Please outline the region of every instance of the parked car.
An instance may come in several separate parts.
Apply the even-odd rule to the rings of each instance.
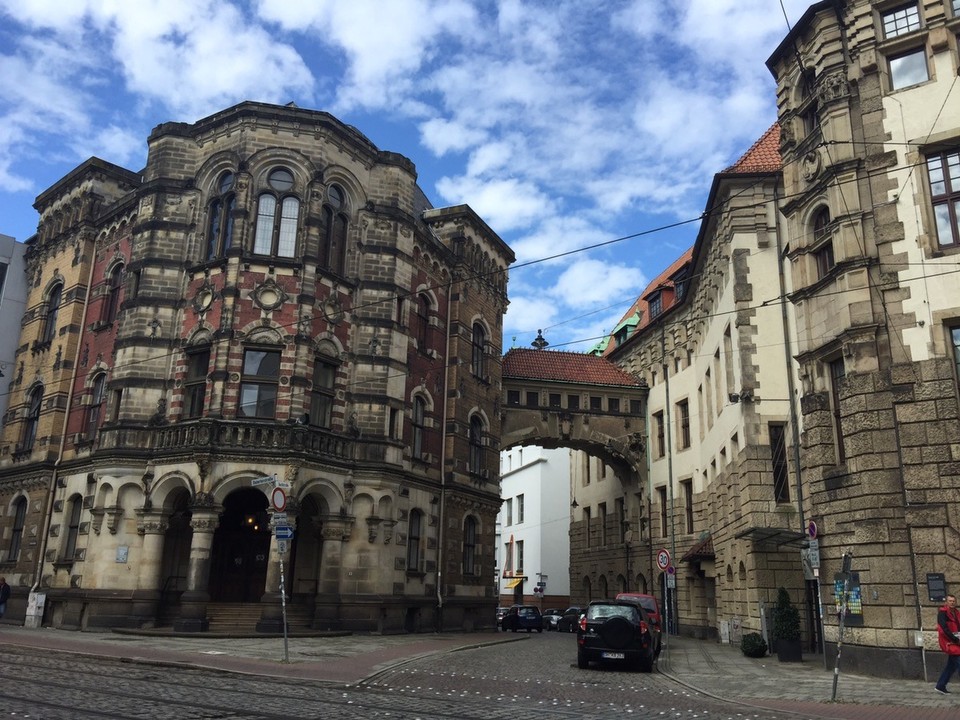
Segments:
[[[496,620],[497,628],[500,629],[501,627],[503,618],[509,609],[508,607],[498,607],[496,611]]]
[[[575,632],[584,608],[577,606],[573,606],[566,609],[563,613],[557,624],[557,630],[560,632]]]
[[[542,612],[543,628],[549,631],[557,629],[557,623],[562,616],[563,610],[561,609],[549,609]]]
[[[504,631],[510,630],[516,632],[519,630],[525,630],[528,632],[535,630],[542,633],[543,629],[542,617],[538,607],[534,606],[529,606],[515,605],[508,609],[501,623],[501,629]]]
[[[661,615],[657,599],[654,595],[639,593],[622,592],[617,594],[616,600],[621,601],[629,601],[637,603],[645,610],[651,622],[656,626],[657,630],[656,636],[657,640],[657,645],[655,651],[658,656],[660,652],[660,640],[663,629]]]
[[[579,624],[577,633],[577,664],[580,669],[586,669],[590,662],[604,662],[613,661],[622,662],[644,672],[651,672],[656,658],[657,636],[658,632],[644,609],[638,603],[626,601],[591,601]]]

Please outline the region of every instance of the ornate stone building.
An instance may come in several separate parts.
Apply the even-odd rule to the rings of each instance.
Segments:
[[[258,629],[281,628],[279,584],[282,559],[292,620],[315,627],[389,631],[490,626],[494,616],[494,528],[499,505],[498,461],[501,318],[506,307],[506,271],[514,254],[467,205],[435,210],[417,185],[414,164],[399,154],[379,150],[357,130],[322,112],[247,102],[190,124],[163,123],[148,137],[148,166],[139,174],[91,158],[38,197],[39,227],[27,250],[30,291],[0,451],[1,567],[21,605],[30,589],[46,594],[46,623],[69,627],[142,626],[166,621],[183,630],[204,630],[227,605],[255,603]],[[277,541],[268,493],[277,484],[287,495],[284,524],[296,528],[292,544]]]

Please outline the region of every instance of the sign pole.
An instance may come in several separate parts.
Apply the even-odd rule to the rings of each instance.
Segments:
[[[848,607],[848,592],[850,579],[851,565],[851,556],[848,554],[844,554],[842,564],[843,586],[839,617],[838,639],[832,688],[831,702],[835,702],[836,698],[840,667],[841,652],[844,632],[845,619]]]
[[[280,587],[282,615],[284,654],[284,662],[289,664],[288,643],[287,616],[285,597],[285,587],[284,570],[283,553],[278,551],[279,557],[280,581]]]

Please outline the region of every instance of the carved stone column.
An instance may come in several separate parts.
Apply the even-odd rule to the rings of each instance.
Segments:
[[[341,629],[343,622],[340,603],[343,543],[349,539],[352,528],[353,521],[349,519],[335,518],[324,518],[321,528],[321,562],[314,616],[312,627],[316,629]]]
[[[142,538],[137,587],[133,594],[132,614],[140,627],[152,627],[156,624],[161,598],[161,576],[164,536],[167,528],[167,522],[161,511],[141,510],[136,511],[138,518],[137,531]]]
[[[213,504],[212,499],[204,498],[202,504],[198,503],[191,507],[192,515],[190,525],[193,530],[187,579],[187,590],[182,594],[180,616],[174,623],[174,630],[184,632],[202,632],[208,630],[209,624],[206,613],[210,597],[207,590],[209,581],[211,550],[215,531],[218,526],[221,507]]]
[[[283,633],[283,609],[280,590],[280,581],[281,577],[279,543],[274,533],[271,538],[265,588],[265,592],[261,599],[262,608],[261,617],[256,626],[257,632],[272,633]],[[282,554],[284,582],[285,586],[284,591],[288,599],[291,595],[290,583],[293,575],[290,563],[291,553],[290,548],[292,543],[288,542],[286,552]],[[287,502],[287,523],[296,530],[298,509],[292,500]],[[271,528],[275,527],[275,523],[271,517]]]

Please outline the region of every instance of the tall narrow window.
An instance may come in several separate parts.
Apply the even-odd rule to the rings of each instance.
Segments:
[[[95,438],[100,422],[103,416],[103,411],[106,395],[106,373],[100,373],[95,378],[92,385],[90,397],[90,402],[87,408],[85,428],[85,439],[89,441]]]
[[[40,336],[41,343],[48,344],[55,338],[57,327],[58,314],[61,306],[62,298],[63,285],[57,282],[50,290],[47,295],[44,323]]]
[[[469,469],[472,474],[479,475],[482,473],[484,467],[483,458],[483,423],[479,417],[475,416],[470,419],[469,440]]]
[[[429,330],[430,326],[429,317],[432,304],[428,296],[424,294],[419,294],[417,298],[416,308],[417,312],[417,334],[418,348],[421,352],[425,352],[429,346]]]
[[[680,449],[685,449],[691,447],[689,402],[686,399],[676,404],[677,413],[678,433],[678,441]]]
[[[122,285],[123,269],[123,265],[118,265],[112,271],[108,279],[107,288],[107,293],[102,306],[101,321],[108,324],[113,323],[116,319],[119,307]]]
[[[660,533],[661,537],[667,537],[669,534],[669,527],[668,523],[669,517],[669,513],[667,495],[667,489],[665,486],[656,488],[660,512]]]
[[[837,459],[839,463],[844,463],[846,459],[842,430],[840,400],[839,387],[841,381],[845,376],[844,360],[841,358],[829,363],[831,397],[833,417],[834,431],[836,439],[837,455]]]
[[[606,503],[598,503],[598,519],[600,530],[600,542],[601,546],[605,546],[607,543],[607,508]]]
[[[82,499],[78,494],[71,499],[68,507],[67,526],[67,531],[64,544],[62,559],[66,561],[72,561],[76,554],[76,549],[79,532],[81,511],[82,509]]]
[[[186,359],[187,365],[183,384],[184,402],[184,418],[197,418],[202,416],[204,408],[206,388],[206,381],[209,367],[210,355],[209,347],[188,352]]]
[[[293,257],[296,249],[296,234],[299,216],[300,202],[298,198],[286,194],[293,188],[294,180],[292,173],[285,169],[274,169],[268,176],[267,183],[273,192],[266,192],[259,195],[254,245],[254,253],[264,255],[275,255],[281,257]]]
[[[485,377],[486,334],[482,325],[476,322],[473,326],[472,339],[472,371],[475,376],[481,378]]]
[[[14,562],[18,560],[21,546],[27,508],[27,498],[22,496],[15,501],[13,509],[14,519],[10,542],[8,547],[7,558],[7,562]]]
[[[517,520],[518,524],[522,524],[524,521],[524,517],[525,511],[524,494],[518,494],[516,498],[517,502]]]
[[[463,553],[463,574],[466,576],[472,576],[476,574],[476,555],[477,521],[473,516],[468,516],[465,521],[464,526]]]
[[[506,521],[504,525],[509,526],[513,524],[513,515],[512,511],[513,505],[512,499],[506,499],[504,503],[505,507],[505,515]]]
[[[926,162],[936,224],[937,238],[940,247],[950,247],[960,245],[960,150],[954,149],[949,151],[928,157]]]
[[[516,554],[515,573],[522,574],[524,570],[524,540],[519,540],[515,542],[516,548]]]
[[[244,351],[238,414],[240,418],[275,418],[280,364],[280,351],[248,349]]]
[[[625,503],[623,498],[615,498],[615,509],[616,521],[618,524],[619,542],[626,542],[627,523],[625,511]]]
[[[421,563],[421,543],[422,521],[422,513],[415,509],[410,511],[408,524],[407,553],[406,563],[408,572],[422,572]]]
[[[346,195],[339,186],[331,185],[327,191],[327,201],[323,210],[325,226],[325,259],[327,267],[333,272],[343,275],[346,250],[348,224],[346,212]]]
[[[789,487],[789,477],[786,450],[786,440],[785,425],[781,423],[771,423],[768,425],[770,438],[770,446],[773,475],[774,497],[776,502],[780,503],[789,502],[790,498]]]
[[[236,196],[233,190],[235,179],[233,172],[226,171],[220,177],[216,187],[217,196],[211,203],[209,207],[209,219],[207,243],[207,260],[223,255],[232,245],[233,227],[234,221],[233,217],[236,206]]]
[[[412,424],[412,449],[413,457],[417,459],[422,459],[424,455],[424,443],[426,415],[426,403],[422,397],[415,397],[413,405]]]
[[[583,507],[583,521],[584,543],[587,548],[591,547],[591,532],[592,528],[591,517],[591,507]]]
[[[692,480],[686,480],[680,482],[684,497],[684,508],[685,530],[687,534],[694,532],[694,509]]]
[[[665,435],[664,414],[662,410],[653,414],[655,437],[655,443],[656,457],[660,458],[666,455]]]
[[[37,387],[31,393],[29,397],[27,412],[20,444],[22,450],[31,450],[36,440],[44,392],[42,387]]]
[[[835,264],[830,213],[827,207],[818,209],[813,221],[813,242],[819,246],[814,252],[818,279],[824,277],[831,271]]]
[[[314,364],[309,414],[309,423],[314,426],[325,428],[330,428],[332,423],[332,411],[335,394],[335,388],[337,365],[322,358],[316,358]]]

